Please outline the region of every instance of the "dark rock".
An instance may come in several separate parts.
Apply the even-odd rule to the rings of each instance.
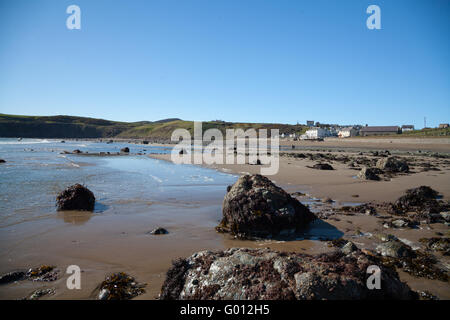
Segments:
[[[7,162],[3,159],[0,159],[0,163],[5,163]]]
[[[361,169],[361,171],[357,174],[358,178],[366,180],[373,180],[377,181],[381,179],[380,178],[378,175],[380,172],[380,170],[376,168],[371,168],[365,167]]]
[[[313,165],[313,167],[312,168],[320,170],[334,170],[334,169],[330,164],[324,163],[320,163]]]
[[[402,196],[391,206],[390,211],[399,214],[403,214],[407,212],[412,211],[419,213],[438,213],[444,209],[443,205],[436,200],[438,192],[427,186],[420,186],[420,187],[407,190],[405,195]]]
[[[83,152],[77,149],[75,150],[73,150],[72,153],[75,154],[80,154]]]
[[[409,167],[406,161],[398,159],[394,157],[387,157],[378,160],[376,166],[379,169],[383,170],[387,172],[397,173],[398,172],[407,172],[409,171]]]
[[[0,276],[0,284],[6,284],[17,281],[23,280],[25,277],[25,272],[21,271],[13,271],[15,272],[10,272]]]
[[[159,227],[155,229],[150,232],[150,234],[156,235],[160,235],[167,234],[170,233],[165,229],[161,227]]]
[[[135,278],[123,272],[119,272],[107,276],[105,280],[99,285],[98,290],[99,290],[98,299],[103,300],[128,300],[145,293],[145,284],[138,284],[135,280]]]
[[[324,198],[320,201],[323,203],[333,203],[334,202],[331,198],[327,197],[325,198]]]
[[[357,249],[347,255],[341,251],[315,256],[298,253],[291,253],[272,251],[268,249],[257,249],[233,248],[228,250],[215,252],[205,251],[196,253],[186,259],[180,259],[175,261],[167,273],[166,278],[161,290],[160,298],[164,300],[202,300],[206,299],[249,300],[302,300],[379,299],[413,299],[417,297],[406,284],[400,281],[396,272],[391,268],[383,266],[376,257],[369,256]],[[372,265],[379,265],[381,270],[381,290],[369,290],[366,283],[369,276],[366,269]]]
[[[84,186],[79,184],[75,184],[61,192],[56,198],[57,206],[57,210],[61,211],[68,210],[94,211],[95,203],[95,197],[93,193],[89,189]]]
[[[419,299],[422,300],[438,300],[440,299],[436,296],[432,294],[428,291],[417,291],[418,296],[419,294]]]
[[[244,175],[239,178],[237,182],[233,185],[226,195],[223,202],[223,218],[220,224],[215,228],[220,232],[228,232],[239,237],[260,237],[262,238],[293,233],[303,228],[310,222],[315,219],[314,214],[305,206],[282,189],[278,187],[267,178],[260,175]]]
[[[120,152],[127,153],[131,152],[130,151],[128,147],[125,147],[121,149]]]

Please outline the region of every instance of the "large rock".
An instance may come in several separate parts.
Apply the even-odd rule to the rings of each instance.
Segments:
[[[394,157],[385,157],[387,158],[382,158],[377,161],[376,167],[387,172],[397,173],[398,172],[407,172],[409,171],[409,167],[406,161],[398,159]]]
[[[234,235],[240,237],[255,237],[264,238],[279,235],[286,235],[294,233],[305,227],[310,222],[315,219],[314,214],[305,206],[282,189],[278,187],[267,178],[260,175],[245,175],[240,177],[236,183],[230,188],[225,197],[223,203],[223,218],[220,224],[215,228],[220,232],[229,232]]]
[[[365,180],[373,180],[377,181],[381,179],[380,178],[378,175],[380,173],[380,169],[376,168],[363,167],[361,170],[358,174],[358,178]]]
[[[66,189],[60,193],[58,195],[56,199],[57,205],[57,209],[60,211],[68,210],[72,210],[93,211],[95,204],[95,197],[93,193],[89,189],[84,186],[80,184],[75,184]]]
[[[410,189],[406,191],[405,195],[401,196],[398,200],[393,203],[391,207],[391,211],[402,214],[411,211],[419,213],[438,213],[445,210],[447,208],[447,204],[437,201],[438,192],[427,186],[421,186],[419,187]]]
[[[258,299],[265,300],[272,299],[276,300],[293,299],[305,300],[322,299],[412,299],[416,296],[407,285],[400,281],[396,272],[392,268],[384,267],[376,257],[367,255],[356,249],[347,254],[340,250],[333,253],[314,256],[298,253],[289,253],[273,251],[269,249],[257,249],[233,248],[225,251],[204,251],[196,253],[186,259],[180,259],[175,261],[167,273],[166,278],[161,290],[160,298],[167,300],[189,299],[196,300],[203,299],[254,300]],[[367,268],[375,264],[381,268],[381,289],[369,290],[367,286],[368,277]]]

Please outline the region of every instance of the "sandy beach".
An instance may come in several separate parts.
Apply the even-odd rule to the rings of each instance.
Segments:
[[[105,205],[105,211],[89,214],[78,212],[49,212],[44,217],[2,227],[0,253],[2,259],[0,273],[46,264],[56,265],[59,271],[59,280],[47,283],[24,281],[0,286],[0,299],[21,299],[37,288],[53,288],[55,293],[40,299],[92,299],[96,297],[96,288],[108,273],[122,271],[132,275],[141,283],[146,283],[146,292],[135,299],[157,299],[167,271],[174,259],[188,256],[201,250],[222,250],[234,247],[263,248],[268,247],[276,250],[314,254],[334,251],[324,239],[344,238],[352,241],[362,249],[374,250],[377,244],[372,235],[381,232],[390,233],[418,248],[423,246],[418,239],[435,237],[437,233],[448,236],[448,225],[435,223],[416,228],[385,229],[379,217],[344,213],[338,210],[341,206],[394,201],[408,189],[422,185],[427,185],[440,192],[444,200],[450,199],[450,167],[448,158],[433,157],[436,151],[447,155],[450,151],[447,139],[416,142],[406,147],[403,140],[396,143],[375,139],[380,150],[390,150],[396,157],[408,159],[411,173],[395,175],[387,181],[363,181],[355,177],[360,168],[349,168],[348,162],[326,160],[336,170],[318,170],[309,168],[319,161],[296,157],[300,154],[316,156],[321,153],[338,157],[377,159],[372,152],[378,148],[364,145],[359,138],[355,142],[340,140],[323,143],[284,142],[281,148],[280,171],[269,179],[296,196],[299,201],[310,206],[312,212],[333,214],[314,223],[308,232],[308,238],[288,241],[272,240],[253,241],[236,239],[230,235],[217,233],[214,229],[221,219],[223,198],[226,192],[226,185],[221,186],[217,191],[208,193],[195,191],[183,192],[190,185],[175,187],[182,193],[175,193],[173,197],[163,192],[159,198],[148,197],[144,194],[130,198],[124,194],[109,202],[100,199]],[[137,155],[131,158],[138,162],[128,162],[127,156],[114,158],[107,161],[125,161],[124,164],[132,173],[137,164],[148,175],[148,168],[155,166],[153,175],[166,168],[180,172],[173,177],[195,166],[175,165],[170,163],[170,153],[157,154],[160,150],[165,151],[174,145],[158,145],[155,154],[140,154],[150,145],[128,145]],[[450,288],[447,282],[414,277],[400,270],[401,280],[405,281],[415,290],[426,290],[442,299],[450,299]],[[212,165],[204,167],[206,171],[192,172],[201,175],[232,174],[234,178],[226,180],[231,184],[242,174],[259,173],[261,165]],[[68,276],[64,269],[71,264],[81,265],[83,284],[81,290],[67,290],[65,282]],[[105,157],[69,155],[73,170],[95,168],[96,161]],[[148,232],[156,226],[163,226],[169,230],[169,234],[160,236],[149,235]],[[443,267],[448,269],[450,264],[449,258],[437,254]],[[100,185],[107,191],[110,186],[121,181],[114,180],[111,184]],[[139,185],[137,180],[130,180],[126,186]],[[103,145],[92,144],[96,150],[103,150]],[[428,163],[434,170],[424,169],[424,163]],[[124,170],[124,166],[114,165],[113,169]],[[419,146],[430,153],[418,153]],[[331,198],[333,202],[321,202],[322,198]],[[152,162],[142,163],[148,157],[153,158]],[[107,145],[117,149],[123,146]],[[53,201],[53,195],[48,195],[49,201]]]

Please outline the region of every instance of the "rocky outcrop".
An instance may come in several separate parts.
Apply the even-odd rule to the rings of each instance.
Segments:
[[[260,175],[245,175],[240,177],[236,183],[228,190],[223,202],[223,218],[216,230],[220,232],[228,232],[238,237],[245,238],[257,237],[258,238],[264,238],[276,236],[282,236],[292,234],[308,225],[308,223],[315,219],[314,215],[309,209],[265,177]]]
[[[377,168],[386,172],[396,173],[401,172],[407,172],[409,171],[409,167],[406,161],[398,159],[394,157],[385,157],[387,158],[382,158],[378,160],[376,166]]]
[[[381,178],[377,175],[380,174],[380,169],[376,168],[363,167],[359,173],[357,174],[358,178],[365,180],[373,180],[377,181]]]
[[[75,184],[66,189],[60,193],[58,195],[56,199],[58,211],[70,210],[93,211],[95,204],[95,197],[93,193],[89,189],[84,186],[79,184]]]
[[[123,272],[117,272],[119,273],[114,273],[106,277],[104,281],[98,286],[99,293],[98,294],[98,300],[128,300],[145,293],[145,284],[140,284],[136,282],[135,278]]]
[[[129,153],[130,151],[128,147],[125,147],[121,149],[120,152],[125,153]]]
[[[345,253],[341,250],[328,254],[313,256],[297,253],[289,253],[273,251],[269,249],[257,249],[235,248],[218,252],[204,251],[196,253],[186,259],[180,259],[175,261],[167,273],[166,278],[161,290],[160,298],[168,300],[179,299],[214,299],[242,300],[247,299],[276,300],[297,299],[301,300],[328,299],[332,300],[345,299],[412,299],[417,297],[408,286],[400,281],[396,272],[391,268],[382,266],[376,258],[365,254],[352,245],[347,245],[344,250],[350,253]],[[381,266],[381,289],[369,290],[367,286],[367,279],[371,274],[367,273],[367,268],[373,265]]]

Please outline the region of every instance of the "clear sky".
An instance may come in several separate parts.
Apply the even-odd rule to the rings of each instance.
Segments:
[[[52,115],[63,114],[103,118],[124,121],[155,120],[172,117],[190,120],[213,120],[292,123],[314,120],[324,123],[387,125],[413,124],[422,128],[426,115],[428,127],[450,121],[450,0],[387,1],[343,0],[125,0],[116,1],[96,0],[0,0],[0,113],[35,115]],[[81,7],[81,30],[66,29],[66,8],[73,3]],[[381,9],[381,30],[370,30],[366,27],[367,7],[376,3]]]

